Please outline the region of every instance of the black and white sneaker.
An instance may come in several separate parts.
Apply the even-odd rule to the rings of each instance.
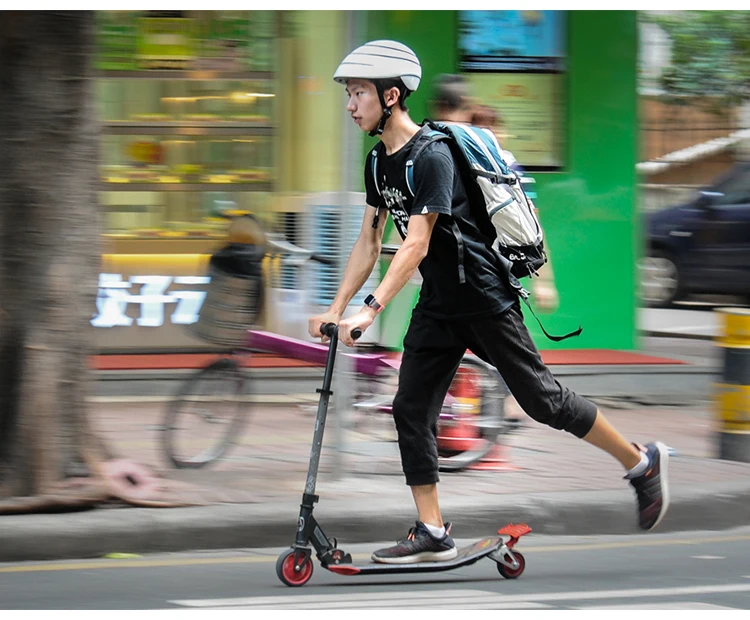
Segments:
[[[667,511],[669,504],[669,494],[667,474],[669,451],[668,447],[660,442],[645,444],[645,452],[648,459],[648,469],[639,476],[630,479],[630,483],[635,490],[637,496],[640,528],[644,530],[650,530],[654,528],[660,523]]]
[[[395,546],[378,550],[373,553],[371,557],[374,562],[392,564],[406,564],[424,562],[444,561],[454,559],[457,555],[456,545],[449,534],[451,523],[445,523],[446,532],[442,538],[435,538],[421,521],[417,521],[415,526],[410,529],[406,539],[398,542]]]

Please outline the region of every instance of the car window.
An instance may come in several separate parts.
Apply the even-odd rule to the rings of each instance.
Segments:
[[[713,201],[713,204],[722,205],[733,205],[750,204],[750,167],[743,167],[737,169],[736,174],[732,174],[723,182],[717,185],[712,191],[721,192],[724,196],[716,196]]]

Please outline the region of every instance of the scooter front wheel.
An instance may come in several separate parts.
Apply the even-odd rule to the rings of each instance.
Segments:
[[[313,571],[313,560],[309,556],[305,558],[299,570],[295,570],[295,553],[294,549],[289,549],[282,553],[279,557],[276,564],[276,569],[277,575],[282,582],[288,586],[293,587],[297,587],[305,585],[311,578]]]

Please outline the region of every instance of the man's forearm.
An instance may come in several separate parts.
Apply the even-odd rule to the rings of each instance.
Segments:
[[[554,284],[554,274],[552,266],[552,260],[548,244],[545,248],[545,252],[547,256],[547,262],[538,270],[539,280],[543,282],[550,283]],[[539,219],[539,211],[535,207],[535,213]]]
[[[374,296],[380,304],[384,306],[390,302],[403,288],[415,272],[426,255],[426,246],[408,243],[408,239],[397,251],[381,283],[374,292]]]
[[[547,261],[538,271],[538,277],[539,281],[554,284],[555,279],[553,270],[551,257],[548,248],[545,248],[545,252],[547,255]]]
[[[335,298],[330,307],[330,311],[343,314],[352,298],[364,285],[371,274],[379,257],[380,249],[379,244],[370,244],[360,238],[355,244],[350,255],[342,280]]]

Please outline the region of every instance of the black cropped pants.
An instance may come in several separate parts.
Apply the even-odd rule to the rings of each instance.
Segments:
[[[497,369],[521,407],[534,420],[582,438],[591,430],[598,411],[594,404],[561,385],[545,365],[524,323],[519,301],[506,311],[488,318],[456,321],[441,320],[427,316],[415,309],[405,339],[397,394],[394,400],[393,409],[403,469],[408,486],[438,483],[437,425],[442,404],[462,358],[467,349]]]

